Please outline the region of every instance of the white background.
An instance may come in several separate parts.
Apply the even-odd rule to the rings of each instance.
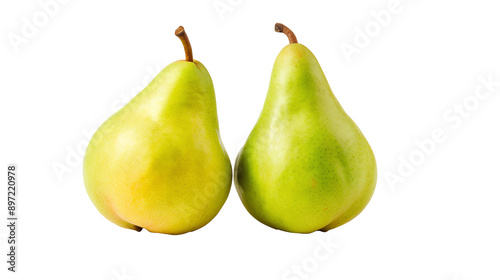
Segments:
[[[496,86],[490,96],[478,100],[474,95],[482,77],[500,81],[499,1],[458,1],[400,0],[398,11],[382,27],[374,22],[373,14],[388,9],[389,0],[325,1],[117,1],[67,1],[43,23],[43,10],[38,1],[2,1],[0,5],[0,167],[4,175],[9,162],[19,165],[19,274],[7,273],[5,263],[0,266],[2,279],[143,279],[425,279],[432,280],[499,279],[500,247],[500,195],[498,175],[500,166],[500,87]],[[192,43],[195,57],[207,66],[215,85],[222,139],[233,162],[262,109],[274,60],[279,52],[288,42],[285,36],[274,32],[274,22],[283,22],[294,31],[298,39],[316,55],[338,100],[364,133],[376,155],[379,171],[377,188],[371,202],[362,214],[348,224],[327,233],[293,234],[274,230],[259,223],[246,212],[233,186],[227,202],[214,220],[198,231],[179,236],[135,232],[117,227],[99,214],[86,194],[82,179],[81,154],[91,133],[107,118],[143,87],[160,69],[184,56],[182,45],[173,32],[181,24],[185,27]],[[347,59],[340,45],[349,44],[356,47],[357,28],[364,30],[372,27],[370,41]],[[423,157],[416,143],[430,137],[437,128],[444,133],[446,140],[438,144]],[[17,47],[8,38],[22,35],[25,18],[32,23],[35,15],[38,30]],[[1,213],[6,216],[6,178],[2,174]],[[5,257],[7,228],[0,226],[0,250]],[[413,172],[397,169],[413,155]],[[213,4],[230,4],[231,10],[219,13]],[[404,182],[389,183],[388,174],[404,177]],[[464,117],[455,112],[465,100],[467,107]],[[66,172],[58,175],[53,166],[66,166]],[[334,242],[327,252],[320,244]],[[293,267],[304,272],[300,275],[294,274]]]

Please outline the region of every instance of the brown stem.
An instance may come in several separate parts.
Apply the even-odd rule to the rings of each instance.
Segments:
[[[283,33],[288,37],[290,44],[298,43],[297,39],[295,35],[289,28],[284,25],[280,23],[276,23],[275,26],[275,31],[278,32]]]
[[[191,45],[189,41],[189,39],[183,27],[181,26],[180,26],[176,29],[175,34],[181,40],[184,47],[186,57],[186,61],[193,62],[193,55]]]

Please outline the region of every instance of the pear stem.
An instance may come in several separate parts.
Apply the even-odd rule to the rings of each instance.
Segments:
[[[295,35],[289,28],[284,25],[280,23],[276,23],[275,26],[275,30],[276,32],[283,33],[288,37],[290,45],[291,44],[298,43],[297,39]]]
[[[191,44],[190,45],[189,39],[183,27],[184,26],[180,26],[176,29],[175,34],[181,41],[184,47],[186,57],[186,61],[193,62],[193,56]]]

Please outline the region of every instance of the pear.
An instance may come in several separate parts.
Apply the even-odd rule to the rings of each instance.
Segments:
[[[212,80],[206,68],[199,62],[193,59],[190,43],[182,25],[174,32],[181,40],[185,48],[186,60],[174,62],[166,67],[152,80],[150,84],[119,111],[109,118],[96,132],[89,143],[84,159],[83,170],[86,189],[94,205],[103,216],[119,226],[140,231],[143,227],[152,233],[181,234],[201,228],[215,217],[227,199],[231,185],[232,173],[231,163],[220,138],[215,96]]]
[[[326,231],[347,223],[363,210],[371,198],[375,188],[377,175],[375,158],[370,146],[358,127],[345,112],[334,95],[318,62],[312,52],[303,45],[298,43],[292,31],[282,24],[276,24],[275,30],[286,34],[290,42],[279,54],[273,67],[270,84],[264,106],[256,124],[237,158],[235,166],[235,185],[240,198],[249,213],[259,221],[273,228],[296,233],[310,233],[318,230]]]

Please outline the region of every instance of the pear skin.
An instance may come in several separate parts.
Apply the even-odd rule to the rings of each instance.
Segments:
[[[107,120],[97,131],[92,138],[85,154],[83,167],[86,190],[93,203],[102,215],[112,222],[122,227],[139,231],[144,228],[151,232],[173,234],[181,234],[201,228],[215,217],[227,199],[230,190],[232,173],[230,161],[220,138],[215,96],[212,80],[206,68],[199,62],[192,59],[192,52],[184,31],[179,29],[177,33],[186,48],[186,60],[174,62],[161,71],[148,86],[119,111]]]
[[[360,213],[368,203],[375,189],[377,174],[375,157],[369,144],[357,126],[345,112],[335,97],[323,72],[313,53],[302,44],[298,44],[294,35],[285,25],[276,26],[276,30],[287,34],[291,42],[279,54],[274,65],[269,88],[264,107],[256,124],[237,158],[235,166],[235,183],[238,194],[249,213],[259,221],[273,228],[296,233],[310,233],[318,230],[327,231],[350,221]]]

